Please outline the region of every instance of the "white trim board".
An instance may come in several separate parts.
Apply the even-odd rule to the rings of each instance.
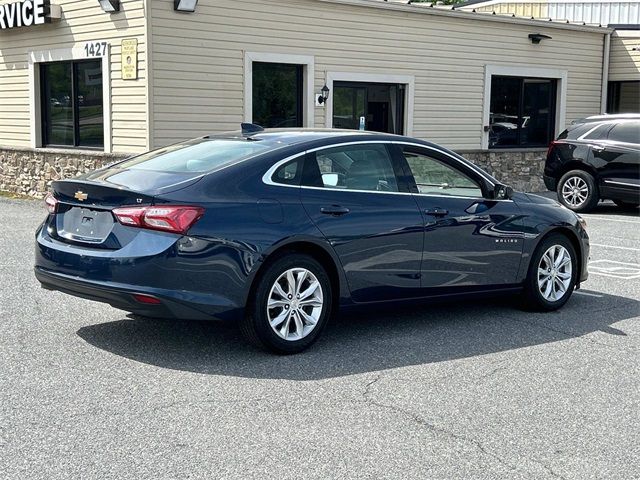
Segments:
[[[491,80],[493,75],[524,77],[558,79],[556,99],[555,137],[565,129],[566,113],[566,106],[568,70],[528,67],[486,65],[485,70],[483,106],[482,139],[482,149],[487,151],[489,140],[489,132],[484,132],[484,126],[489,125],[490,119],[491,89]]]
[[[112,153],[111,96],[111,78],[110,61],[111,45],[107,42],[107,51],[100,57],[87,57],[83,44],[74,48],[60,49],[33,52],[29,52],[28,57],[29,90],[30,130],[30,140],[31,148],[42,148],[42,126],[39,63],[70,61],[75,60],[96,60],[101,57],[103,84],[103,112],[104,134],[104,153]]]
[[[332,128],[333,108],[333,86],[334,82],[353,82],[372,83],[395,84],[405,85],[406,89],[404,115],[404,135],[411,136],[413,132],[414,112],[415,80],[415,76],[405,75],[395,75],[368,73],[348,72],[330,72],[326,73],[326,84],[330,91],[330,95],[327,101],[325,109],[325,124],[326,128]]]
[[[252,97],[253,87],[253,62],[278,63],[299,65],[303,65],[303,126],[309,128],[313,128],[315,123],[314,114],[315,105],[314,96],[315,60],[314,56],[261,52],[244,52],[244,121],[250,123],[253,121],[253,101]]]

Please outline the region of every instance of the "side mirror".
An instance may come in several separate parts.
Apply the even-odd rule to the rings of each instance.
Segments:
[[[334,187],[338,186],[339,180],[339,174],[337,173],[323,173],[322,175],[322,179],[323,183],[325,186]]]
[[[500,184],[496,184],[494,188],[493,195],[494,200],[508,200],[512,198],[514,192],[512,187],[506,185]]]

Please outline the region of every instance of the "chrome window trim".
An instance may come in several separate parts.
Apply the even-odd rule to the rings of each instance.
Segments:
[[[586,137],[599,128],[610,124],[608,123],[600,123],[598,124],[576,139],[577,140],[584,141],[597,140],[599,139],[587,139]]]
[[[428,149],[446,156],[452,160],[457,164],[462,165],[469,168],[479,175],[493,186],[496,185],[484,172],[471,162],[464,162],[449,153],[435,147],[430,146],[417,143],[401,141],[369,140],[367,141],[361,141],[347,142],[317,147],[291,156],[277,162],[263,175],[263,182],[270,185],[286,186],[286,185],[274,182],[272,177],[276,170],[283,164],[293,160],[300,156],[319,151],[344,146],[374,144],[405,145]],[[304,187],[307,188],[327,188],[321,187]],[[404,193],[402,192],[383,192],[386,193]]]
[[[437,148],[417,143],[401,141],[373,140],[361,141],[346,142],[318,147],[300,152],[285,158],[277,162],[266,171],[262,178],[264,184],[271,186],[312,190],[361,193],[392,195],[414,195],[426,197],[447,198],[453,198],[471,200],[488,200],[498,202],[513,202],[513,199],[488,199],[481,197],[428,194],[405,192],[392,192],[350,189],[340,189],[328,187],[318,187],[299,185],[291,185],[275,182],[272,178],[275,173],[281,166],[307,154],[336,147],[345,146],[367,144],[391,144],[406,145],[429,149],[442,154],[453,160],[455,162],[469,167],[484,178],[491,186],[497,185],[472,163],[466,164],[459,159]]]

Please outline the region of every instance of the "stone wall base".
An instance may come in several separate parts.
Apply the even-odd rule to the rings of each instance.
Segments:
[[[516,191],[533,192],[542,192],[547,191],[543,181],[543,175],[546,156],[546,149],[538,149],[534,150],[474,151],[460,152],[462,156],[476,164],[492,175],[502,183],[512,186]]]
[[[0,147],[0,190],[36,197],[43,197],[53,181],[66,178],[72,178],[83,173],[96,169],[127,157],[129,155],[108,154],[84,151],[80,152],[62,151],[50,149],[20,149]],[[515,190],[533,192],[546,191],[542,178],[545,159],[545,150],[510,150],[508,151],[471,151],[461,152],[462,155],[478,165],[502,182],[512,186]]]
[[[71,178],[109,164],[127,157],[128,155],[105,154],[100,152],[59,150],[51,149],[21,149],[0,147],[0,191],[4,191],[36,197],[43,197],[53,181],[67,178]]]

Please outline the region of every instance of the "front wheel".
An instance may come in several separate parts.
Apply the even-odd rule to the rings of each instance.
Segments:
[[[300,352],[316,341],[329,318],[332,307],[332,293],[330,280],[324,268],[312,257],[295,253],[291,253],[277,259],[267,266],[265,271],[260,277],[253,298],[249,299],[246,316],[241,322],[241,331],[248,340],[254,344],[280,354],[291,354]]]
[[[568,208],[576,212],[587,212],[594,209],[597,205],[599,200],[599,192],[594,177],[590,174],[582,170],[572,170],[563,175],[560,180],[557,188],[558,198],[561,203]]]
[[[537,311],[551,311],[561,308],[571,296],[577,281],[578,267],[576,250],[567,237],[561,234],[552,234],[541,242],[532,257],[527,278],[525,282],[524,298],[526,307]]]

